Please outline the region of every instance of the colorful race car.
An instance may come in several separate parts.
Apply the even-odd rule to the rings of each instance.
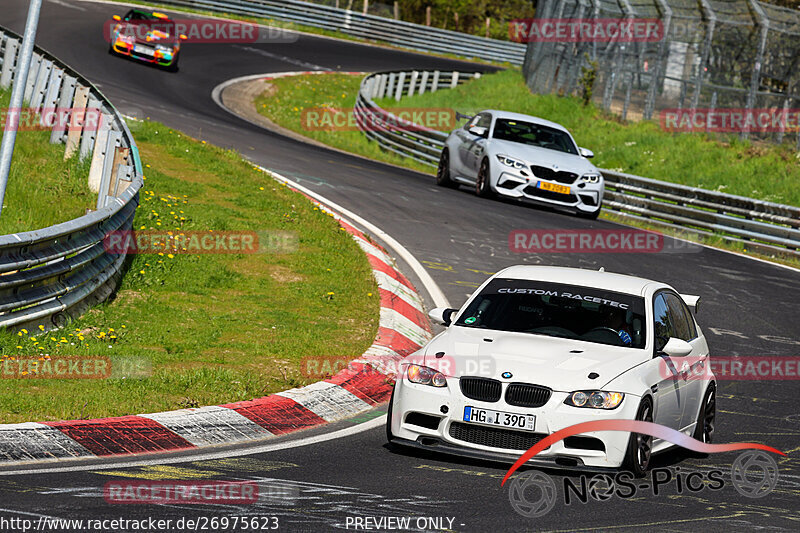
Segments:
[[[108,35],[110,43],[109,53],[126,56],[158,65],[172,71],[177,71],[181,41],[186,40],[186,35],[178,34],[175,22],[168,18],[166,14],[138,9],[132,9],[122,17],[114,14]]]

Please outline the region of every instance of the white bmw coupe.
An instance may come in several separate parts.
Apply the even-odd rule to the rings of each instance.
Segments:
[[[601,172],[588,160],[595,155],[589,150],[578,146],[568,131],[562,125],[533,116],[487,109],[477,114],[463,127],[452,131],[446,139],[437,170],[437,182],[440,186],[456,188],[461,184],[473,186],[479,196],[488,197],[496,195],[527,200],[569,210],[574,213],[589,218],[596,218],[600,212],[604,190],[604,182]]]
[[[715,386],[705,337],[693,316],[699,297],[679,294],[667,284],[625,275],[564,267],[512,266],[487,279],[459,310],[436,308],[429,315],[447,328],[405,361],[396,382],[389,408],[387,436],[391,443],[467,456],[513,461],[547,435],[580,422],[619,419],[659,423],[710,444],[715,428]],[[651,456],[673,445],[649,436],[616,431],[599,432],[571,436],[551,446],[533,458],[537,462],[573,468],[624,468],[640,476],[647,470]]]

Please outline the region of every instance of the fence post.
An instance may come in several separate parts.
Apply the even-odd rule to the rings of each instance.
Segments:
[[[755,106],[756,94],[759,85],[764,54],[770,23],[762,8],[756,0],[748,0],[753,11],[758,18],[757,25],[761,27],[759,45],[753,68],[750,86],[748,93],[746,107],[749,112]],[[741,139],[748,139],[749,133],[744,129],[740,135]]]
[[[459,72],[457,71],[453,71],[452,74],[450,86],[451,89],[456,87],[458,85],[459,77]]]
[[[665,0],[656,0],[662,13],[663,21],[663,35],[658,47],[658,53],[659,57],[655,65],[654,71],[651,77],[645,104],[643,119],[648,120],[652,118],[655,106],[655,102],[658,90],[658,86],[661,82],[661,76],[664,71],[667,60],[667,50],[668,36],[671,29],[672,10]]]
[[[440,71],[435,69],[431,87],[431,92],[436,92],[438,91],[438,87],[440,75]]]
[[[7,114],[3,137],[0,146],[0,212],[1,214],[12,160],[24,93],[29,72],[42,0],[30,0],[23,38],[22,47],[20,51],[18,67],[16,73],[9,107],[15,112]]]

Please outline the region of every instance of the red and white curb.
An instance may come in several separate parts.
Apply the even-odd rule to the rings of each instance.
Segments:
[[[413,285],[397,269],[386,251],[340,217],[332,213],[344,229],[349,232],[367,255],[380,292],[380,316],[378,334],[369,349],[345,369],[328,379],[300,388],[292,389],[261,398],[221,405],[157,413],[100,419],[0,425],[0,462],[12,462],[164,452],[263,439],[351,417],[387,400],[390,395],[398,362],[424,345],[432,336],[430,324],[424,313],[422,302]]]

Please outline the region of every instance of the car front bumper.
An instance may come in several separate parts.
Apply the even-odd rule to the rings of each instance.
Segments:
[[[406,379],[399,379],[396,384],[392,409],[391,430],[394,440],[398,444],[469,457],[481,458],[503,462],[514,462],[535,443],[551,433],[582,422],[605,419],[634,419],[640,398],[632,395],[627,395],[620,406],[613,410],[598,410],[568,406],[563,403],[569,393],[554,391],[546,404],[538,408],[521,408],[507,404],[502,397],[499,401],[490,403],[469,399],[460,392],[458,378],[449,378],[447,387],[439,388],[411,383]],[[630,436],[628,432],[608,431],[588,433],[554,443],[533,458],[530,463],[575,468],[619,468],[623,463]],[[465,422],[461,419],[467,406],[517,414],[532,414],[536,416],[534,431],[528,432]]]
[[[142,61],[155,64],[162,66],[170,66],[177,55],[177,51],[167,52],[158,50],[151,46],[147,45],[142,45],[146,51],[137,51],[134,45],[117,39],[112,46],[114,52],[126,56]]]
[[[557,206],[568,207],[581,212],[590,213],[599,209],[602,202],[604,187],[603,182],[595,183],[584,182],[579,180],[573,183],[561,183],[528,176],[522,176],[504,166],[497,165],[496,170],[497,179],[495,183],[495,192],[500,195],[508,197],[530,200],[538,203]],[[553,186],[558,189],[569,188],[569,193],[551,191],[541,187]]]

